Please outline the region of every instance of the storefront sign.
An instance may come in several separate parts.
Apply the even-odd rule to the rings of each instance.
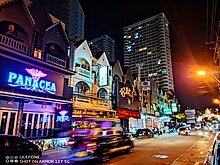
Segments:
[[[127,119],[131,117],[134,118],[139,118],[140,120],[141,117],[139,112],[137,111],[128,110],[124,110],[118,109],[118,118],[122,118]]]
[[[69,113],[68,112],[68,111],[63,110],[58,113],[62,116],[57,116],[56,121],[57,122],[64,122],[69,120],[69,116],[65,114]]]
[[[75,115],[82,115],[97,116],[101,117],[114,118],[115,116],[115,112],[101,111],[89,110],[85,109],[85,110],[76,109],[72,112],[72,116],[75,117],[77,116]]]
[[[171,115],[172,114],[172,110],[170,109],[164,109],[164,114],[167,115],[165,114],[170,114]]]
[[[30,95],[45,96],[44,94],[49,94],[60,96],[63,96],[64,82],[64,75],[45,68],[45,69],[39,66],[39,67],[33,64],[28,64],[8,59],[4,57],[0,57],[0,89],[3,90],[12,91],[16,93],[21,93]],[[49,95],[47,96],[50,97]]]
[[[121,109],[127,109],[134,110],[139,112],[140,104],[138,93],[137,89],[133,88],[133,87],[123,83],[119,82],[118,83],[118,104],[119,102],[118,108]]]
[[[23,89],[30,90],[32,91],[45,92],[45,91],[52,94],[55,94],[56,90],[56,84],[53,82],[42,79],[40,78],[45,77],[48,75],[37,69],[30,69],[26,68],[25,70],[33,77],[22,75],[24,74],[19,74],[14,72],[10,72],[9,71],[8,76],[9,74],[8,79],[7,81],[9,86],[16,87],[20,86],[22,90]]]

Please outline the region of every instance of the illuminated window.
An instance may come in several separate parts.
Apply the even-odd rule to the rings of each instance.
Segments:
[[[37,49],[35,49],[34,52],[34,57],[40,59],[42,59],[42,51]]]
[[[9,31],[14,31],[14,25],[9,25],[8,28]]]
[[[161,60],[158,60],[158,65],[162,64],[161,63]]]
[[[153,53],[151,52],[147,52],[147,55],[151,55]]]

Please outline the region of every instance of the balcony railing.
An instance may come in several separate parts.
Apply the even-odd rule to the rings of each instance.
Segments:
[[[18,41],[4,35],[0,34],[0,45],[4,46],[19,52],[26,54],[28,53],[28,45],[22,43]]]
[[[100,98],[96,98],[91,96],[78,93],[74,93],[73,95],[74,101],[79,102],[85,103],[89,103],[97,106],[103,106],[107,107],[105,106],[110,106],[110,101],[105,99]]]
[[[66,67],[66,61],[63,60],[53,56],[54,55],[46,54],[46,61],[48,62],[56,65],[64,68]]]
[[[91,78],[91,74],[90,71],[87,70],[83,68],[77,67],[76,68],[76,72],[81,75],[86,77]]]

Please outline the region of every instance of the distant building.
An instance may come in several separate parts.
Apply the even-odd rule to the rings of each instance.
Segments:
[[[76,41],[80,40],[84,38],[84,23],[85,17],[84,12],[80,4],[77,0],[61,0],[63,1],[57,0],[44,0],[44,3],[48,12],[59,19],[66,24],[66,28],[65,30],[68,36],[71,40]]]
[[[169,34],[168,21],[163,13],[159,14],[144,20],[123,28],[124,36],[124,66],[130,66],[131,70],[133,74],[137,74],[138,70],[136,64],[142,64],[141,71],[141,79],[153,79],[158,85],[158,86],[164,90],[174,90],[172,66]]]
[[[115,59],[115,41],[112,39],[107,35],[103,35],[103,36],[97,38],[90,41],[89,40],[89,45],[91,50],[93,54],[95,54],[100,51],[104,51],[106,54],[109,61],[114,61]]]

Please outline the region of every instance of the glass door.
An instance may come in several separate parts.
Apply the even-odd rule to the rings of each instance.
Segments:
[[[16,133],[17,118],[18,112],[16,111],[11,111],[1,110],[0,113],[0,134],[8,134],[15,135]]]

